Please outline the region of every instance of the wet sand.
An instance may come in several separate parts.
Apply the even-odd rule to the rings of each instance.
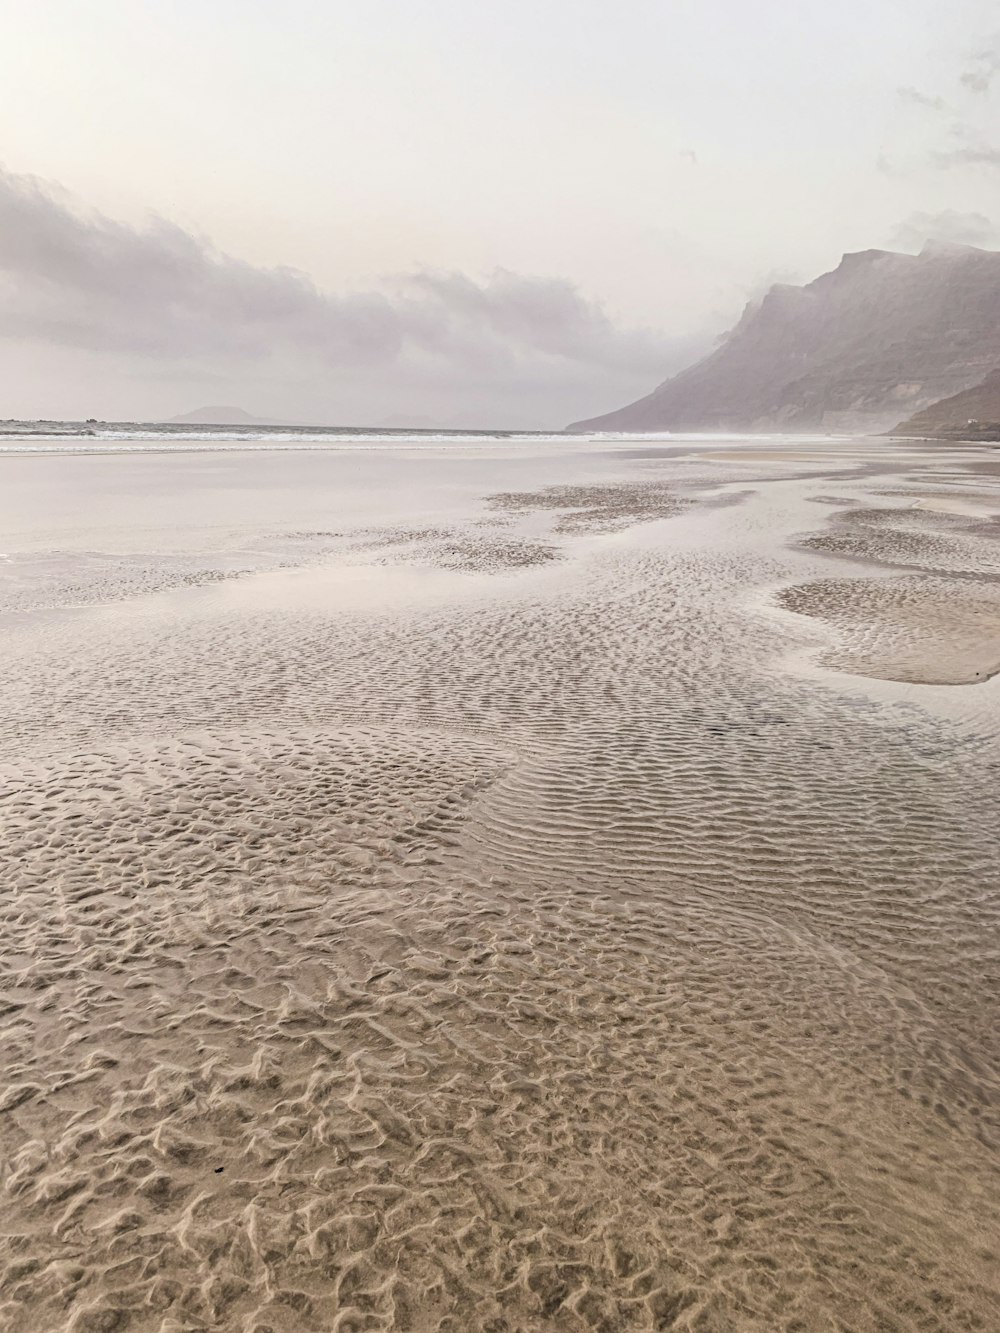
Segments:
[[[537,446],[0,458],[3,858],[0,1000],[7,1078],[0,1092],[0,1327],[6,1330],[306,1333],[331,1330],[987,1331],[1000,1326],[997,951],[1000,803],[1000,488],[995,450],[880,441],[573,442]]]

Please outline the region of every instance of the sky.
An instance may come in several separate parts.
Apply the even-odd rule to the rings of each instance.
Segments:
[[[843,252],[878,247],[916,251],[929,238],[1000,247],[1000,9],[989,0],[599,0],[108,0],[0,1],[0,416],[158,420],[207,404],[233,404],[259,416],[346,425],[409,421],[454,426],[549,428],[625,404],[713,347],[744,307],[775,281],[804,282],[835,266]]]

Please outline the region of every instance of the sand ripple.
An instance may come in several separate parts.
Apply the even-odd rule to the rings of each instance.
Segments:
[[[740,493],[739,504],[675,505],[673,477],[657,497],[566,487],[575,575],[551,587],[532,563],[468,601],[378,607],[319,600],[254,613],[227,597],[230,581],[43,618],[11,638],[0,721],[5,861],[0,907],[3,1021],[9,1072],[0,1099],[0,1326],[13,1331],[317,1333],[331,1329],[825,1331],[989,1330],[997,1325],[998,1179],[997,727],[968,727],[901,699],[894,707],[782,670],[787,652],[812,641],[810,596],[845,637],[891,618],[870,588],[897,598],[902,639],[912,644],[910,580],[963,581],[921,570],[870,578],[775,539],[802,530],[807,484]],[[415,543],[458,544],[456,580],[489,571],[498,533],[425,530]],[[761,591],[798,575],[796,617],[766,611]],[[626,514],[649,524],[641,541],[624,540]],[[856,611],[850,625],[831,614],[838,598]]]

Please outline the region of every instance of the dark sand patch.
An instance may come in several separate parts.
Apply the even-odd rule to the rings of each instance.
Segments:
[[[843,644],[821,655],[824,664],[862,675],[892,680],[929,684],[979,684],[1000,671],[1000,583],[912,575],[883,579],[826,579],[781,590],[777,600],[787,609],[825,621],[842,633]]]
[[[559,549],[551,543],[505,534],[502,524],[478,523],[467,527],[399,529],[367,533],[359,543],[361,549],[374,550],[378,559],[384,559],[386,549],[390,552],[388,558],[392,563],[418,560],[438,568],[463,572],[496,573],[545,564],[561,558]]]
[[[468,534],[435,545],[432,554],[434,563],[440,567],[454,570],[476,572],[499,572],[545,564],[561,558],[559,550],[553,544],[525,539],[507,539],[475,534]]]
[[[205,567],[192,560],[152,562],[111,555],[52,552],[13,559],[0,566],[0,611],[29,611],[73,607],[94,606],[133,599],[182,588],[202,586],[244,576],[254,571],[247,567]]]
[[[777,599],[785,608],[826,621],[841,633],[842,645],[822,655],[823,663],[860,674],[914,683],[963,684],[985,681],[1000,668],[1000,530],[991,516],[949,508],[922,507],[919,494],[907,506],[855,507],[833,516],[826,530],[797,539],[797,547],[864,564],[908,571],[906,575],[887,579],[824,579],[780,591]]]
[[[800,538],[797,544],[805,549],[851,560],[897,568],[908,568],[933,573],[1000,577],[1000,527],[990,518],[981,514],[968,514],[912,506],[904,507],[870,507],[854,508],[834,516],[826,530]]]
[[[572,511],[562,514],[555,526],[557,532],[593,531],[598,532],[619,531],[636,523],[670,516],[679,512],[687,502],[678,496],[675,489],[661,484],[651,482],[640,484],[558,486],[534,492],[505,492],[488,497],[490,504],[497,509],[513,512],[540,510]]]

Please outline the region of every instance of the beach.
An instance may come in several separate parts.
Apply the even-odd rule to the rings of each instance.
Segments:
[[[20,439],[0,449],[0,624],[2,628],[0,1012],[8,1075],[0,1095],[0,1326],[11,1333],[376,1330],[685,1330],[774,1333],[990,1330],[1000,1325],[999,1097],[1000,455],[995,446],[844,437],[413,437],[281,440]]]

